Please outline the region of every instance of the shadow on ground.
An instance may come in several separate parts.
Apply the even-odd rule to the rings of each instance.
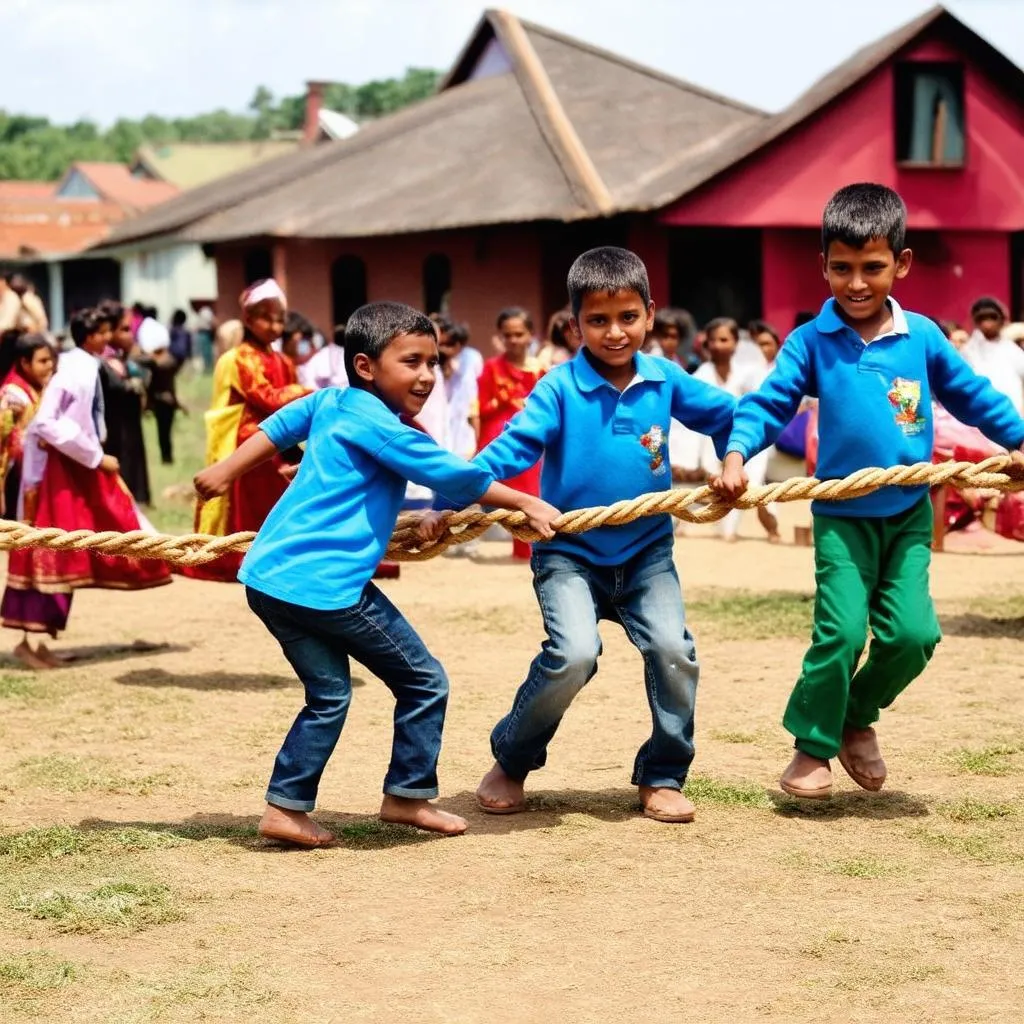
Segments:
[[[830,821],[845,818],[857,818],[873,820],[890,820],[928,816],[930,811],[926,801],[901,791],[891,790],[878,793],[858,792],[842,792],[827,800],[802,800],[774,791],[766,791],[776,814],[786,817]]]
[[[186,653],[193,648],[187,645],[164,643],[154,643],[141,640],[137,640],[130,644],[107,644],[54,649],[54,653],[67,661],[65,667],[71,669],[80,665],[120,661],[157,654],[172,653]],[[4,654],[0,656],[0,669],[25,669],[24,665],[12,656]]]
[[[243,692],[258,692],[283,689],[297,686],[297,680],[291,676],[270,673],[248,674],[218,671],[202,673],[176,673],[160,668],[132,670],[115,679],[121,685],[157,688],[170,687],[205,691],[216,690]],[[365,680],[353,676],[352,688],[365,686]]]
[[[258,853],[311,852],[303,848],[263,839],[258,833],[259,815],[201,814],[179,821],[119,821],[91,818],[83,819],[76,828],[84,832],[122,832],[127,829],[135,829],[158,836],[190,842],[222,842]],[[423,832],[409,826],[385,823],[372,816],[325,811],[316,813],[316,820],[335,834],[337,842],[331,849],[362,850],[379,850],[425,842],[446,837]]]
[[[1008,618],[1002,617],[992,617],[971,613],[953,615],[940,615],[940,623],[944,635],[966,638],[1003,638],[1024,639],[1024,616]]]
[[[487,814],[480,809],[474,792],[467,790],[437,801],[439,807],[467,818],[472,834],[505,834],[533,829],[544,829],[559,825],[567,815],[583,816],[606,822],[619,822],[641,816],[641,807],[635,787],[590,791],[571,790],[549,791],[529,791],[526,796],[526,811],[511,815]]]

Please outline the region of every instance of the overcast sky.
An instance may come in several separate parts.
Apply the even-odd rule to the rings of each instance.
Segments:
[[[8,111],[41,114],[63,124],[86,116],[107,125],[119,116],[188,115],[222,107],[242,112],[260,83],[279,95],[301,92],[306,78],[359,82],[401,74],[407,66],[448,67],[486,6],[478,0],[0,0],[0,37],[3,41],[0,106]],[[823,73],[861,46],[933,6],[928,0],[705,0],[505,0],[504,6],[519,15],[768,110],[780,109]],[[950,0],[946,7],[1016,61],[1024,66],[1024,0]]]

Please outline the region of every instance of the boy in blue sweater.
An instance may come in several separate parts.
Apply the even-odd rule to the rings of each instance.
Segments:
[[[326,388],[288,405],[261,423],[259,431],[228,458],[197,475],[195,488],[204,499],[224,493],[233,480],[277,453],[307,443],[297,475],[264,523],[238,572],[250,606],[276,639],[305,688],[305,703],[276,758],[259,832],[264,836],[304,846],[326,846],[334,837],[310,818],[323,770],[339,738],[351,697],[350,656],[364,665],[388,686],[396,700],[392,754],[384,785],[380,818],[454,836],[466,830],[466,821],[427,802],[438,794],[437,765],[448,693],[445,671],[402,615],[370,580],[393,532],[408,480],[437,490],[452,500],[522,510],[542,536],[550,537],[558,511],[537,498],[495,483],[494,474],[443,451],[429,436],[399,418],[417,416],[432,391],[438,360],[435,329],[429,318],[399,303],[374,303],[357,310],[347,322],[345,352],[349,389]]]
[[[699,671],[694,642],[686,627],[680,585],[673,562],[673,528],[668,514],[617,527],[598,528],[578,536],[561,535],[535,549],[532,566],[547,637],[508,713],[494,728],[490,741],[496,762],[477,790],[479,805],[490,814],[524,811],[524,779],[545,763],[548,745],[572,699],[595,673],[600,649],[598,620],[617,620],[643,656],[645,685],[653,720],[653,733],[637,753],[633,775],[647,816],[669,822],[692,821],[695,807],[681,791],[693,757],[694,704]],[[713,437],[722,452],[731,426],[734,398],[692,378],[678,365],[639,352],[653,326],[654,310],[645,266],[635,253],[605,246],[582,254],[573,264],[568,277],[572,329],[582,344],[577,356],[540,379],[524,409],[474,461],[495,479],[508,479],[526,470],[543,457],[541,496],[564,509],[608,504],[672,486],[667,444],[671,418]]]
[[[1012,450],[1024,444],[1024,423],[1008,399],[972,370],[929,318],[902,310],[890,294],[895,282],[909,274],[912,253],[904,247],[906,210],[900,195],[879,184],[854,184],[837,191],[824,210],[821,267],[833,295],[816,318],[788,337],[771,375],[739,404],[721,477],[712,483],[723,495],[735,497],[747,487],[742,464],[771,443],[796,412],[804,394],[819,398],[819,478],[837,478],[871,466],[907,465],[932,459],[932,397],[963,422],[976,426],[995,442]],[[873,726],[880,714],[923,671],[941,637],[929,590],[932,513],[926,487],[888,487],[858,499],[813,504],[817,587],[812,642],[784,716],[784,727],[795,737],[795,755],[781,777],[781,789],[799,798],[826,799],[832,792],[831,759],[837,756],[843,768],[860,787],[877,792],[885,782],[886,770]],[[873,637],[867,661],[857,670],[870,625]]]

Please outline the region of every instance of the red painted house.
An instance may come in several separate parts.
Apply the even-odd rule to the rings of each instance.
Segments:
[[[515,301],[543,317],[565,303],[564,278],[571,259],[586,247],[601,243],[629,245],[646,258],[657,303],[685,306],[700,320],[725,313],[744,320],[761,314],[785,331],[799,309],[816,309],[827,293],[816,266],[821,209],[834,189],[858,179],[884,182],[898,188],[907,202],[915,267],[897,295],[911,309],[962,322],[974,297],[989,292],[1010,300],[1015,316],[1024,316],[1024,72],[943,8],[936,8],[850,58],[779,115],[770,115],[498,11],[487,12],[435,97],[364,127],[352,138],[313,146],[193,191],[123,225],[110,241],[117,246],[161,238],[204,242],[216,256],[223,312],[247,282],[272,273],[285,282],[293,305],[324,326],[342,319],[364,300],[399,299],[429,311],[445,307],[469,323],[478,344],[487,340],[495,310]]]

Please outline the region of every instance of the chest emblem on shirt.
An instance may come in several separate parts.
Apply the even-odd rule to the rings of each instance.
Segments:
[[[921,400],[921,385],[920,381],[897,377],[892,381],[887,396],[895,412],[895,422],[907,436],[913,436],[922,432],[926,424],[926,417],[920,413],[919,408]]]
[[[639,443],[650,456],[650,469],[655,476],[666,473],[665,458],[665,434],[663,428],[659,425],[652,425],[649,430],[640,437]]]

